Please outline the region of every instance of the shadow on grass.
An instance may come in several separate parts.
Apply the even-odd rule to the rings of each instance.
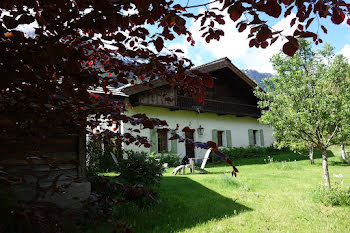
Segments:
[[[190,228],[202,223],[212,220],[223,218],[238,214],[245,211],[249,211],[253,210],[249,208],[221,195],[186,177],[163,177],[162,180],[161,186],[158,191],[161,201],[160,203],[150,209],[139,212],[127,219],[129,223],[136,226],[136,232],[175,232]]]
[[[329,161],[329,165],[332,166],[345,166],[349,167],[350,165],[349,163],[344,161],[340,158],[339,157],[338,161],[333,161],[335,160]]]

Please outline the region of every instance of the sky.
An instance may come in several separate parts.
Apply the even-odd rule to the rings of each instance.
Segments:
[[[208,44],[201,36],[199,22],[195,22],[188,20],[186,25],[193,35],[195,42],[195,46],[191,46],[184,37],[180,37],[166,44],[171,48],[179,48],[183,50],[186,57],[190,58],[195,65],[199,65],[224,57],[228,57],[234,65],[241,69],[254,69],[260,72],[274,73],[273,67],[270,61],[271,56],[279,52],[287,39],[279,39],[271,46],[265,49],[249,48],[249,39],[247,39],[248,29],[241,33],[235,28],[235,23],[227,15],[225,18],[226,24],[220,27],[225,31],[225,36],[220,39],[220,41],[213,40]],[[350,60],[350,26],[345,23],[338,25],[332,24],[329,18],[328,20],[319,22],[326,27],[329,33],[325,34],[319,26],[316,20],[310,26],[311,30],[315,32],[318,31],[323,43],[318,45],[314,45],[314,49],[321,49],[326,42],[335,47],[335,54],[342,53]],[[276,19],[268,18],[268,24],[277,30],[283,30],[283,34],[288,35],[292,34],[297,24],[291,30],[290,25],[290,21],[295,14],[293,12],[289,17]],[[189,5],[198,4],[199,0],[189,0]],[[176,1],[186,6],[187,0],[180,0]],[[195,8],[193,12],[203,11],[203,8]]]

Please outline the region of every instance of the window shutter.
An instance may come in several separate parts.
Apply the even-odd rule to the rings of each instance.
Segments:
[[[254,139],[253,130],[252,129],[248,129],[249,144],[250,145],[254,145]]]
[[[217,145],[218,141],[218,135],[217,131],[219,130],[213,129],[212,132],[212,141],[216,143]]]
[[[177,139],[173,140],[171,140],[171,152],[175,154],[177,154]],[[172,132],[171,135],[172,137],[175,132]]]
[[[226,130],[226,142],[227,146],[226,144],[227,147],[232,147],[232,143],[231,130]]]
[[[151,152],[157,152],[157,134],[156,129],[150,129],[150,134],[151,148]]]
[[[264,137],[263,130],[260,130],[260,138],[261,146],[264,146]]]

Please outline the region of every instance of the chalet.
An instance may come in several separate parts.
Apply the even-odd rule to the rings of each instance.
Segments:
[[[208,90],[207,97],[205,106],[196,102],[191,98],[185,97],[182,91],[175,87],[171,87],[165,82],[158,80],[154,83],[157,91],[150,91],[149,87],[141,87],[136,89],[130,86],[123,88],[123,92],[129,96],[129,102],[132,107],[128,110],[129,115],[144,113],[149,117],[153,117],[168,121],[169,129],[175,129],[177,124],[179,124],[179,133],[184,137],[192,139],[195,141],[213,141],[217,143],[219,147],[246,147],[250,145],[261,146],[270,146],[274,140],[272,137],[272,129],[265,125],[260,124],[257,119],[259,118],[261,113],[257,105],[258,99],[254,96],[253,91],[257,84],[230,62],[229,58],[223,58],[194,68],[204,72],[210,73],[214,80],[214,87]],[[140,151],[160,153],[174,153],[182,157],[186,155],[194,156],[200,158],[204,156],[205,151],[173,140],[169,140],[171,132],[167,135],[158,134],[155,129],[145,129],[141,131],[141,136],[149,137],[152,143],[151,148],[132,146],[124,146],[128,149],[132,149],[136,151]],[[186,126],[197,130],[193,133],[187,133],[181,132],[181,129]],[[122,133],[126,133],[131,126],[125,123],[122,127]],[[168,97],[171,97],[171,101],[167,100],[159,93],[166,92]]]

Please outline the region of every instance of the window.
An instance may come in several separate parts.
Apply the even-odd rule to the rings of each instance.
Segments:
[[[253,130],[253,141],[254,145],[257,145],[258,143],[258,130]]]
[[[218,147],[223,146],[223,133],[225,132],[221,131],[217,131],[218,146]]]
[[[168,152],[168,139],[167,134],[162,134],[158,133],[158,153],[167,152]]]

